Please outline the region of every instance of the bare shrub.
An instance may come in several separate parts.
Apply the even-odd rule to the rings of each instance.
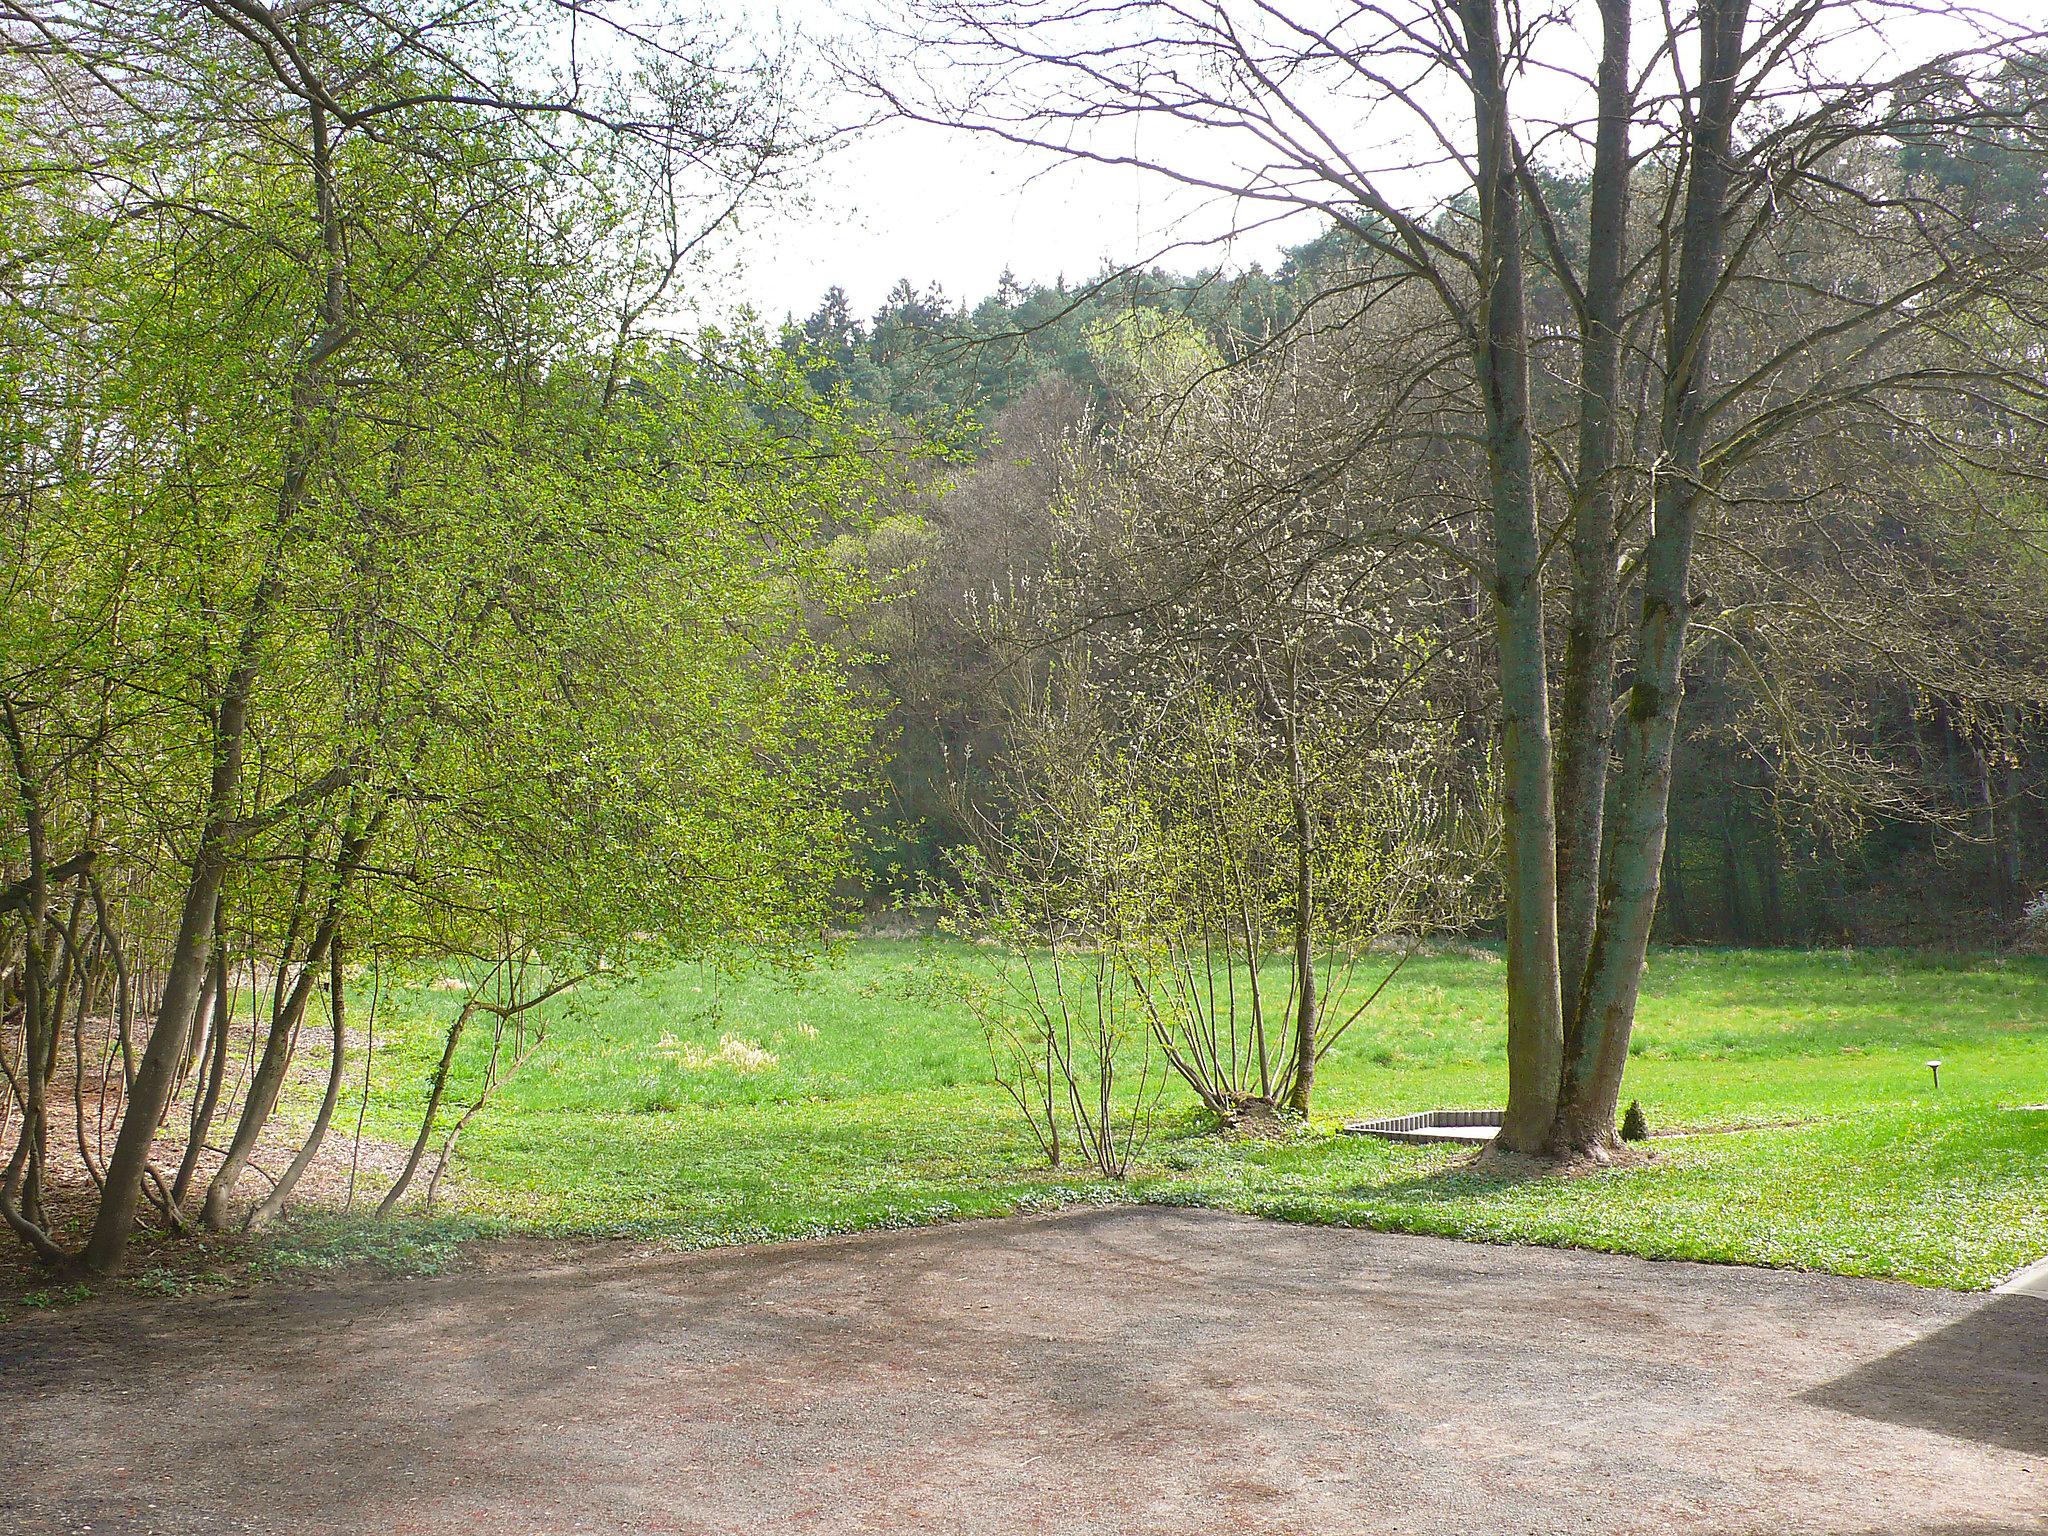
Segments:
[[[1128,793],[1100,753],[1070,759],[1072,771],[1052,774],[1050,758],[1010,780],[1011,790],[1026,792],[1002,823],[966,807],[978,840],[954,854],[959,894],[947,927],[990,943],[993,967],[960,976],[961,993],[984,1027],[995,1079],[1025,1118],[1050,1164],[1060,1167],[1071,1153],[1111,1178],[1122,1178],[1145,1144],[1165,1076],[1156,1070],[1144,974],[1147,883],[1131,875],[1150,856],[1143,822],[1131,814]],[[1055,734],[1020,737],[1024,750],[1061,750],[1097,731],[1100,719],[1086,695],[1065,689],[1042,706],[1060,720]]]

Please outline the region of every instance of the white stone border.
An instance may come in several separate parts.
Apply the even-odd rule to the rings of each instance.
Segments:
[[[2048,1298],[2048,1257],[2020,1269],[1994,1290],[1994,1294],[2020,1294]]]

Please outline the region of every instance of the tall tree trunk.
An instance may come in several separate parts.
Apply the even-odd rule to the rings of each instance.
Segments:
[[[1551,1145],[1560,1154],[1573,1155],[1616,1145],[1615,1115],[1660,883],[1689,618],[1690,563],[1701,494],[1699,479],[1705,426],[1702,411],[1715,292],[1721,276],[1736,90],[1749,0],[1701,0],[1700,59],[1688,144],[1686,185],[1672,317],[1666,343],[1666,375],[1651,533],[1644,553],[1642,599],[1636,634],[1636,674],[1628,696],[1618,801],[1602,887],[1601,911],[1576,1011],[1580,1025],[1573,1053],[1566,1059]]]
[[[327,256],[318,333],[298,363],[292,383],[293,440],[278,490],[275,530],[216,713],[214,758],[202,828],[193,857],[155,1025],[138,1064],[85,1257],[88,1266],[102,1273],[116,1271],[125,1257],[151,1146],[180,1066],[210,955],[215,913],[228,862],[230,823],[239,798],[249,710],[273,609],[283,595],[285,550],[295,534],[321,442],[318,418],[326,408],[325,383],[329,365],[351,338],[342,225],[334,178],[331,130],[325,107],[316,96],[307,107],[314,204]]]
[[[1577,1008],[1598,917],[1606,797],[1612,741],[1617,589],[1619,400],[1628,210],[1632,164],[1627,140],[1632,108],[1629,0],[1601,0],[1603,44],[1599,73],[1595,156],[1589,191],[1588,253],[1579,316],[1580,368],[1576,475],[1571,510],[1572,592],[1560,693],[1557,784],[1559,941],[1566,1057],[1576,1054],[1581,1032]]]
[[[1296,974],[1294,1068],[1289,1097],[1290,1107],[1306,1120],[1310,1112],[1317,1057],[1316,1045],[1320,1006],[1315,961],[1314,823],[1309,803],[1307,779],[1300,746],[1299,722],[1290,709],[1287,726],[1295,841],[1293,962]]]
[[[1494,0],[1461,0],[1477,126],[1483,313],[1474,345],[1475,365],[1485,404],[1489,494],[1495,556],[1493,601],[1502,707],[1503,823],[1502,853],[1507,947],[1507,1043],[1509,1085],[1498,1145],[1509,1152],[1537,1152],[1545,1143],[1555,1109],[1563,1044],[1557,920],[1557,863],[1554,782],[1542,589],[1542,546],[1533,470],[1529,361],[1519,188]]]

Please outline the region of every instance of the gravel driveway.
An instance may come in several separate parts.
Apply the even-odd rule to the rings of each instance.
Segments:
[[[1072,1533],[1662,1533],[2000,1536],[2048,1529],[2048,1297],[1963,1297],[1884,1283],[1276,1224],[1191,1209],[1120,1208],[687,1255],[616,1246],[490,1249],[473,1268],[427,1281],[362,1281],[43,1314],[0,1328],[1,1531],[12,1532],[710,1533],[849,1532]]]

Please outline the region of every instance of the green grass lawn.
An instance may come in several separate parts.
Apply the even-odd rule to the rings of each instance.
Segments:
[[[991,1078],[979,1028],[945,978],[987,960],[968,946],[865,939],[802,977],[685,968],[590,995],[550,1020],[548,1041],[465,1132],[445,1204],[492,1227],[714,1244],[1127,1199],[1213,1205],[1291,1219],[1710,1260],[1798,1266],[1966,1289],[1987,1286],[2048,1250],[2048,1115],[2019,1108],[2048,1100],[2048,963],[1878,954],[1659,951],[1652,960],[1625,1094],[1644,1103],[1659,1138],[1650,1165],[1576,1178],[1509,1182],[1472,1175],[1459,1148],[1404,1148],[1338,1132],[1344,1118],[1438,1106],[1494,1106],[1503,1094],[1501,964],[1484,951],[1416,959],[1323,1064],[1315,1124],[1283,1144],[1213,1136],[1176,1083],[1141,1165],[1121,1187],[1072,1169],[1051,1171]],[[452,997],[421,978],[386,992],[367,1129],[401,1139],[420,1106]],[[450,1097],[477,1081],[485,1041],[466,1045]],[[1944,1060],[1938,1093],[1924,1063]]]

